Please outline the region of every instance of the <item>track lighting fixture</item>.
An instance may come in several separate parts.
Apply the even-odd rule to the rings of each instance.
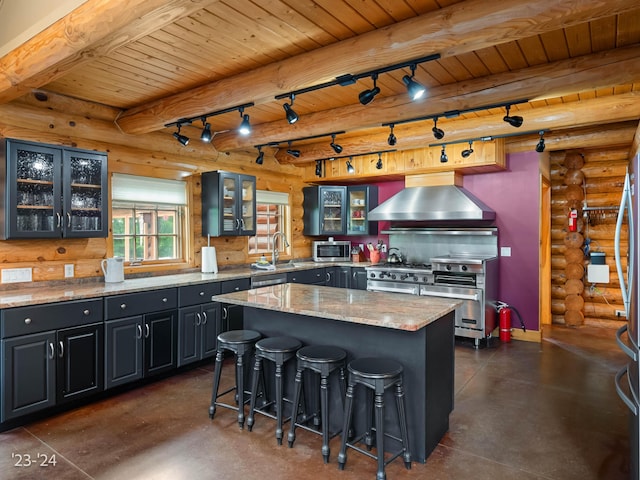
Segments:
[[[383,164],[381,156],[381,152],[378,152],[378,159],[376,165],[376,169],[380,170],[381,169],[383,168]]]
[[[406,86],[408,94],[412,100],[416,100],[422,97],[426,93],[426,88],[414,79],[416,67],[416,64],[410,64],[411,76],[405,75],[402,79]]]
[[[461,154],[462,157],[465,158],[469,157],[474,151],[472,147],[473,142],[471,141],[469,141],[469,148],[462,151]]]
[[[177,125],[178,129],[177,131],[173,133],[174,138],[175,138],[184,146],[186,146],[189,142],[189,138],[185,136],[180,134],[181,129],[181,125],[179,124]]]
[[[441,163],[445,163],[448,162],[448,157],[445,151],[445,145],[442,145],[440,160]]]
[[[397,139],[394,133],[394,124],[391,124],[389,125],[390,129],[390,133],[387,140],[388,145],[392,146],[396,145],[397,141]]]
[[[331,135],[332,141],[330,144],[330,145],[336,154],[340,154],[343,150],[343,147],[335,142],[336,133],[335,135],[335,133]]]
[[[256,164],[261,165],[263,164],[264,156],[264,152],[262,152],[261,148],[263,147],[257,145],[258,155],[255,161]]]
[[[245,136],[250,134],[251,132],[250,118],[248,114],[246,116],[244,113],[244,107],[240,107],[239,110],[240,115],[242,119],[241,123],[238,129],[238,131],[240,134]]]
[[[366,105],[373,101],[376,95],[380,93],[380,89],[377,85],[378,74],[374,73],[371,77],[373,81],[373,88],[360,92],[359,96],[359,100],[362,105]]]
[[[315,175],[319,177],[322,177],[322,160],[316,160],[315,165]]]
[[[212,139],[211,125],[210,124],[206,122],[206,117],[203,117],[202,120],[203,125],[203,129],[200,137],[202,141],[206,143],[210,143]]]
[[[535,148],[536,152],[540,153],[545,151],[545,141],[543,136],[544,134],[544,130],[539,132],[540,138],[540,139]]]
[[[432,129],[433,134],[435,138],[439,140],[443,138],[445,134],[443,130],[437,127],[437,125],[438,117],[434,117],[434,126]]]
[[[346,162],[347,171],[349,174],[353,174],[355,171],[355,169],[351,163],[351,157],[349,157],[349,158]]]
[[[507,105],[506,108],[506,114],[503,118],[504,121],[508,123],[512,126],[518,128],[523,124],[523,117],[519,116],[510,116],[509,114],[511,105]]]
[[[284,103],[283,107],[285,112],[286,112],[286,118],[289,124],[292,124],[298,121],[299,118],[297,114],[292,108],[295,98],[295,93],[294,95],[293,93],[289,95],[290,101],[290,103]]]
[[[300,150],[291,148],[292,143],[290,140],[288,143],[288,147],[290,147],[286,150],[287,154],[288,154],[296,158],[299,158],[301,153]]]

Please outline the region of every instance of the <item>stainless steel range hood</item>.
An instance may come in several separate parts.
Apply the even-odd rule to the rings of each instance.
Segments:
[[[372,221],[415,222],[438,222],[450,223],[454,222],[467,223],[488,223],[494,221],[496,217],[495,211],[490,208],[476,197],[465,189],[454,185],[439,185],[437,186],[421,186],[407,187],[369,212],[368,219]]]

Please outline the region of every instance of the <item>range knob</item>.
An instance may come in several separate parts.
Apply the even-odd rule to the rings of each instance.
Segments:
[[[418,277],[419,276],[415,275],[414,274],[413,279],[416,283],[418,281]]]
[[[408,278],[410,276],[407,274],[403,274],[400,276],[400,280],[404,280]]]
[[[452,267],[450,266],[452,265],[446,265],[446,270],[450,271]]]
[[[467,271],[468,267],[466,265],[462,265],[461,268],[462,271]]]
[[[375,273],[371,272],[373,273],[370,273],[370,278],[374,278],[376,277]]]
[[[396,274],[393,274],[389,277],[391,277],[391,279],[395,280],[396,278]]]

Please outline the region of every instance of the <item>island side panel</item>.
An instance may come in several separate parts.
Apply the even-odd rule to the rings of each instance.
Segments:
[[[417,331],[407,331],[309,316],[285,313],[245,306],[244,321],[245,327],[259,331],[265,336],[287,335],[296,337],[306,345],[320,344],[337,346],[345,349],[349,354],[349,359],[368,356],[380,356],[393,358],[402,363],[404,367],[405,394],[410,444],[413,459],[423,463],[448,429],[449,414],[453,407],[454,316],[453,312]],[[396,424],[395,401],[391,391],[385,398],[387,418],[390,432],[395,435],[399,434]],[[338,420],[341,415],[332,415],[332,423]]]

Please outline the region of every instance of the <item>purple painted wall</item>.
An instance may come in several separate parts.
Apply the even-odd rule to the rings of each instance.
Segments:
[[[520,314],[528,330],[539,330],[539,189],[539,172],[538,155],[535,151],[508,155],[507,160],[508,170],[501,172],[464,176],[464,187],[496,211],[497,223],[499,230],[499,247],[511,247],[511,257],[500,257],[500,278],[499,299],[514,307]],[[517,329],[520,324],[516,316],[512,315],[512,326]]]

